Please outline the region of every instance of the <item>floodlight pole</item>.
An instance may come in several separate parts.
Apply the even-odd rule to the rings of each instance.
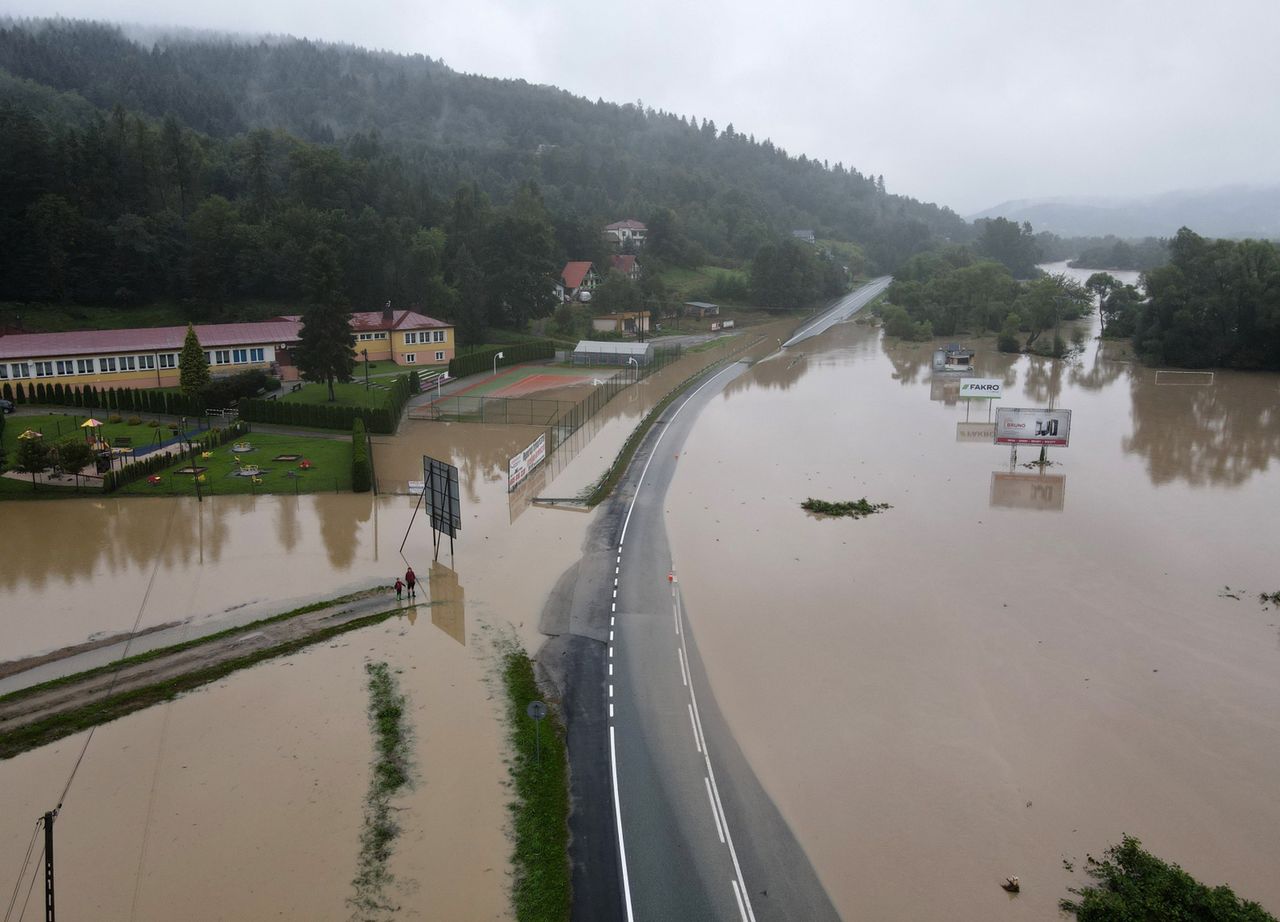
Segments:
[[[370,387],[368,351],[366,348],[361,350],[364,358],[365,372],[365,378],[366,390],[368,391]]]
[[[499,351],[494,357],[493,375],[496,377],[496,371],[498,360],[504,358],[504,352]]]

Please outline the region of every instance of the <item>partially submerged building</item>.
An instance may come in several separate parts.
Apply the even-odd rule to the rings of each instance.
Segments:
[[[933,354],[932,366],[934,371],[944,371],[968,372],[972,370],[975,351],[963,348],[956,343],[951,343],[944,346],[936,348]]]

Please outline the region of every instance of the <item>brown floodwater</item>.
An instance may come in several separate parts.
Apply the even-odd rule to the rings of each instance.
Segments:
[[[1048,471],[1011,465],[1009,449],[980,440],[988,409],[978,400],[970,407],[928,367],[932,344],[885,343],[875,328],[846,324],[753,366],[703,412],[686,446],[667,501],[673,553],[694,632],[720,707],[757,774],[792,826],[844,918],[883,919],[1053,919],[1068,887],[1084,884],[1083,863],[1128,833],[1208,883],[1229,882],[1238,893],[1280,912],[1280,809],[1275,768],[1280,759],[1280,612],[1259,605],[1256,593],[1280,588],[1280,376],[1217,372],[1211,385],[1133,364],[1124,347],[1091,340],[1073,363],[1002,355],[980,342],[976,374],[1005,380],[1007,406],[1057,406],[1073,410],[1070,448],[1051,450]],[[866,520],[818,519],[799,509],[809,497],[891,503],[893,508]],[[998,887],[1008,874],[1021,877],[1023,894],[1012,899]]]
[[[402,831],[391,866],[397,882],[390,896],[406,918],[507,919],[510,881],[505,744],[494,674],[493,637],[505,633],[536,649],[541,609],[556,579],[578,558],[589,517],[530,507],[512,524],[506,487],[506,461],[540,430],[411,421],[396,439],[375,439],[374,462],[384,492],[420,478],[424,452],[459,466],[464,520],[450,564],[447,541],[439,564],[432,566],[430,532],[419,515],[403,551],[437,604],[231,676],[183,697],[98,728],[57,825],[59,904],[70,917],[147,919],[348,918],[372,751],[363,664],[385,659],[397,670],[411,713],[417,784],[394,803]],[[388,586],[406,565],[398,550],[413,517],[416,497],[388,493],[381,496],[217,497],[207,500],[147,498],[3,504],[0,514],[12,536],[0,566],[0,659],[12,660],[140,625],[187,622],[164,633],[171,642],[381,582]],[[0,870],[15,875],[36,816],[53,807],[85,738],[78,735],[0,763]],[[81,668],[85,659],[76,657],[59,668]]]

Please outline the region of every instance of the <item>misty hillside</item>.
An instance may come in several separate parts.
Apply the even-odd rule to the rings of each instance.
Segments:
[[[1030,222],[1036,229],[1067,237],[1114,235],[1121,238],[1170,237],[1181,227],[1188,226],[1204,236],[1238,238],[1280,238],[1280,185],[1259,187],[1234,186],[1205,190],[1171,192],[1154,196],[1106,199],[1033,199],[1009,201],[972,216],[972,218],[1003,217],[1019,222]]]
[[[800,227],[861,244],[879,267],[889,267],[940,236],[963,236],[965,223],[952,211],[884,192],[884,182],[853,168],[790,155],[767,141],[708,120],[698,123],[678,115],[577,97],[555,88],[457,73],[437,60],[292,39],[239,44],[222,37],[202,39],[189,35],[143,46],[116,27],[80,22],[15,23],[0,30],[0,101],[20,102],[50,126],[117,108],[158,120],[170,114],[182,125],[213,138],[233,138],[257,128],[280,129],[301,140],[351,151],[353,145],[389,147],[439,197],[473,181],[496,203],[511,202],[523,181],[536,181],[552,214],[597,222],[633,216],[645,219],[658,207],[672,208],[689,238],[711,256],[748,260],[764,240]]]

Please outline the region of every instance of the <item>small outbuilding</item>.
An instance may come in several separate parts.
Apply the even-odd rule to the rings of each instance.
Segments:
[[[604,314],[592,318],[592,327],[594,331],[603,332],[614,332],[624,334],[648,333],[650,326],[650,311],[633,311]]]
[[[685,312],[687,316],[701,318],[719,315],[719,306],[713,303],[697,301],[691,301],[689,302],[684,302]]]
[[[934,371],[971,371],[973,367],[974,350],[963,348],[956,343],[951,343],[934,350],[932,365]]]
[[[585,340],[579,342],[572,355],[572,365],[627,365],[632,359],[638,365],[647,366],[653,361],[654,349],[652,343],[595,341]]]

